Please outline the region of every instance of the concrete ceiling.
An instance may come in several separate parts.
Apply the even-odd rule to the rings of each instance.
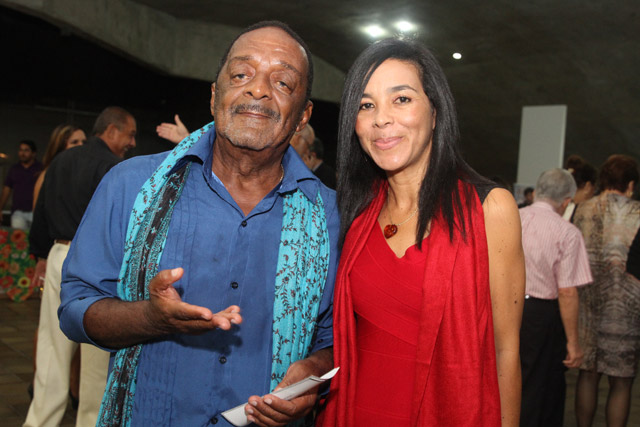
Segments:
[[[508,182],[516,179],[522,106],[564,104],[568,106],[565,155],[579,154],[598,167],[611,153],[625,153],[640,159],[640,6],[637,0],[494,0],[483,2],[468,0],[322,0],[247,0],[243,2],[218,0],[0,0],[2,4],[33,14],[166,73],[205,80],[210,78],[220,52],[239,29],[263,19],[277,19],[286,22],[306,40],[316,58],[316,72],[325,78],[313,87],[317,97],[326,100],[339,100],[341,72],[346,72],[357,55],[373,40],[361,31],[362,26],[374,23],[393,31],[392,24],[401,19],[413,22],[418,26],[412,33],[433,50],[444,68],[457,101],[464,152],[467,160],[484,175],[504,177]],[[454,51],[464,55],[460,61],[452,59]],[[189,75],[181,66],[197,70]],[[152,37],[159,49],[150,49]]]
[[[618,152],[640,157],[640,5],[636,0],[514,0],[494,0],[483,2],[472,0],[414,0],[410,1],[376,0],[305,0],[289,1],[267,0],[238,2],[226,0],[209,1],[189,0],[134,0],[139,3],[184,20],[200,21],[243,27],[264,19],[278,19],[288,23],[307,41],[313,53],[346,72],[355,58],[372,40],[360,30],[365,24],[376,23],[389,29],[398,20],[408,20],[419,25],[413,34],[434,50],[445,70],[457,100],[466,157],[482,172],[515,178],[522,105],[567,104],[568,112],[565,154],[579,153],[598,166],[610,154]],[[452,58],[452,52],[462,52],[463,58],[457,61]]]

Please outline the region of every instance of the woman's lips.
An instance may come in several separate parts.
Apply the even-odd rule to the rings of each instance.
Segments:
[[[376,147],[377,148],[381,150],[387,150],[392,148],[396,146],[402,139],[402,137],[396,136],[392,137],[388,137],[373,139],[373,143]]]

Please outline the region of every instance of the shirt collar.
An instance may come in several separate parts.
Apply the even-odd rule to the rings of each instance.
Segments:
[[[530,206],[540,208],[554,212],[556,212],[553,206],[550,204],[544,201],[540,200],[541,201],[536,201]]]
[[[103,139],[96,135],[94,135],[88,139],[87,144],[92,143],[94,143],[96,146],[109,152],[115,156],[115,155],[111,150],[107,144]]]
[[[315,199],[318,192],[320,181],[306,166],[302,160],[290,145],[286,151],[282,163],[285,171],[281,186],[275,191],[280,194],[294,191],[299,188],[308,199],[315,203]],[[167,173],[171,173],[183,166],[186,162],[190,161],[199,163],[204,167],[210,168],[213,154],[213,146],[215,139],[215,126],[212,126],[209,130],[200,137],[189,150],[186,151],[182,157],[177,160],[175,166]]]
[[[322,160],[311,170],[315,173],[318,169],[323,163],[323,160]]]

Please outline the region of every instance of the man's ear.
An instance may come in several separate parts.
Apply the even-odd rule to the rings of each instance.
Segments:
[[[296,128],[296,132],[300,132],[306,125],[310,119],[312,112],[313,107],[313,103],[309,100],[307,102],[302,115],[301,119]]]
[[[210,107],[210,111],[213,118],[214,116],[214,112],[215,98],[215,94],[216,84],[215,82],[211,84],[211,92]]]
[[[111,123],[110,123],[105,130],[100,136],[105,142],[110,142],[114,140],[115,138],[115,132],[119,130],[115,124]]]

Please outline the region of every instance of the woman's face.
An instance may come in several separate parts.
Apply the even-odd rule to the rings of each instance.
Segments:
[[[409,62],[390,59],[382,63],[373,73],[364,91],[358,113],[355,130],[362,147],[378,166],[389,173],[404,171],[417,173],[420,177],[424,176],[428,163],[435,124],[436,112],[432,109],[430,101],[424,91],[416,66]]]
[[[77,129],[79,130],[74,131],[69,138],[66,143],[65,149],[68,149],[76,146],[83,145],[86,141],[86,136],[83,130]]]

